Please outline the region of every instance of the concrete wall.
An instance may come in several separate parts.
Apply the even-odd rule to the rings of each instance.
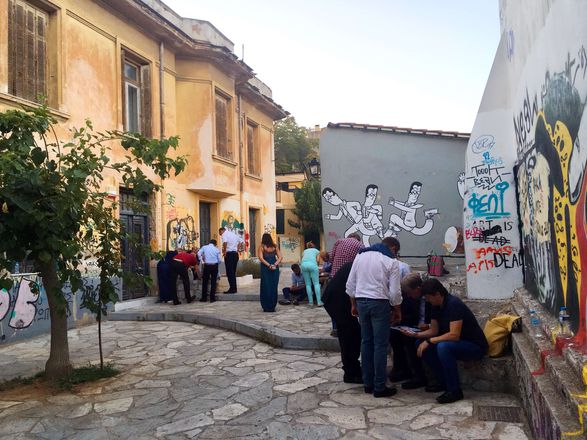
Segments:
[[[587,187],[585,172],[587,160],[587,127],[585,105],[587,98],[587,3],[580,0],[540,0],[522,2],[505,0],[500,3],[502,38],[467,153],[468,177],[472,176],[474,167],[481,157],[476,150],[482,144],[491,161],[502,159],[500,163],[492,162],[495,183],[493,187],[471,184],[466,199],[465,227],[474,230],[466,236],[469,295],[475,297],[501,296],[521,284],[524,272],[526,288],[554,315],[562,304],[569,308],[580,340],[585,340],[585,300],[587,296],[587,272],[582,267],[587,259],[587,230],[585,226]],[[477,220],[493,220],[492,224],[478,225],[480,232],[474,229]],[[479,269],[480,256],[489,261]],[[479,253],[481,235],[485,250]],[[495,244],[486,240],[492,237],[499,239]],[[509,230],[510,221],[515,227]]]
[[[336,240],[356,231],[362,235],[365,244],[378,242],[384,236],[397,236],[402,246],[401,255],[426,255],[431,251],[443,254],[447,251],[443,246],[448,228],[462,228],[462,199],[457,185],[464,170],[465,151],[467,139],[447,138],[438,136],[365,131],[360,129],[340,128],[327,128],[322,134],[320,140],[320,157],[322,176],[322,205],[327,249],[331,249]],[[377,185],[375,200],[366,201],[366,189],[368,185]],[[408,196],[413,182],[420,182],[421,186],[414,187],[414,195]],[[338,196],[328,197],[326,188],[332,189]],[[342,214],[341,206],[345,206],[349,216]],[[371,205],[370,211],[374,214],[367,212],[365,204]]]
[[[13,276],[14,284],[10,292],[4,289],[0,290],[0,344],[7,344],[50,332],[50,316],[46,293],[41,280],[36,274],[17,274]],[[81,308],[81,291],[73,295],[69,287],[64,286],[64,296],[69,306],[68,319],[68,328],[92,322],[94,318],[90,312]],[[34,293],[30,283],[36,284],[40,290],[38,294]],[[84,281],[93,285],[92,278]]]

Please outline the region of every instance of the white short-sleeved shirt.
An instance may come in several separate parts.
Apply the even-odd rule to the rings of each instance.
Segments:
[[[241,237],[229,230],[225,230],[221,237],[222,243],[226,243],[227,246],[226,249],[227,252],[237,252],[239,243],[243,241]]]

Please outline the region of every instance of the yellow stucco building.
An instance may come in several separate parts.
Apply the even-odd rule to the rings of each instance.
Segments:
[[[275,186],[273,136],[273,122],[288,114],[272,100],[270,89],[255,77],[252,69],[234,54],[233,43],[209,22],[181,17],[158,0],[0,0],[0,110],[36,105],[44,96],[53,115],[59,120],[58,135],[67,140],[69,129],[82,126],[86,118],[91,119],[96,130],[125,129],[154,137],[180,135],[179,154],[188,156],[188,167],[179,177],[165,181],[163,190],[147,201],[151,207],[148,215],[133,214],[126,202],[135,196],[112,176],[108,180],[107,191],[120,202],[120,216],[128,228],[138,233],[157,250],[200,245],[217,236],[218,226],[223,225],[241,230],[252,254],[264,231],[275,232]],[[125,262],[130,270],[149,270],[148,263],[134,261],[128,254]],[[126,292],[126,298],[142,294],[138,292]]]

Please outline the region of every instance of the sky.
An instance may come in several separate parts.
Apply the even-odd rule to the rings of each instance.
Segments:
[[[244,43],[244,60],[273,91],[273,98],[296,118],[297,123],[307,127],[324,126],[329,122],[346,122],[467,132],[471,131],[500,38],[499,0],[207,0],[163,0],[181,16],[209,21],[235,44],[234,52],[241,58]]]

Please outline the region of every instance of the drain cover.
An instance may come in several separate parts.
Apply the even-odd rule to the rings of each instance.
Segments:
[[[478,420],[483,421],[497,421],[517,423],[523,423],[523,416],[522,409],[518,407],[500,406],[484,406],[476,405],[476,415]]]

